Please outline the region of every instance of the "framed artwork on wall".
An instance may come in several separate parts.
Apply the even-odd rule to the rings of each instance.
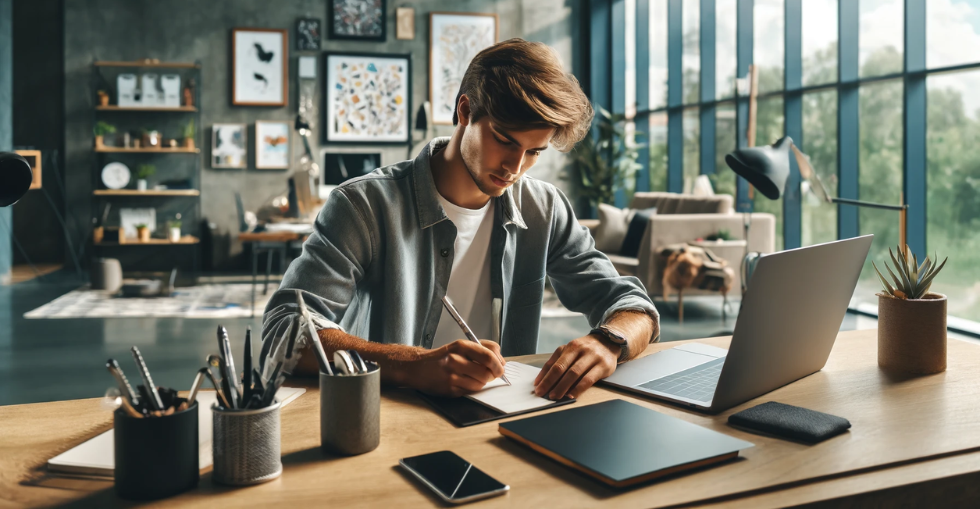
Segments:
[[[329,34],[331,39],[346,39],[380,41],[386,41],[386,0],[330,0],[328,16]]]
[[[212,127],[211,168],[245,168],[247,164],[247,128],[245,124],[214,124]]]
[[[464,74],[470,62],[478,52],[496,43],[498,35],[498,18],[496,14],[465,13],[431,12],[429,20],[429,94],[432,109],[433,124],[451,125],[458,91]]]
[[[274,121],[256,121],[255,126],[255,161],[257,169],[289,169],[290,139],[290,123]]]
[[[321,43],[321,23],[319,19],[311,18],[299,18],[296,24],[296,51],[319,51]]]
[[[401,40],[413,40],[415,37],[415,9],[410,7],[398,7],[396,10],[396,39]]]
[[[288,47],[288,30],[269,29],[241,28],[232,30],[232,104],[238,106],[283,106],[287,105]]]
[[[411,54],[343,53],[326,53],[324,57],[326,73],[324,96],[325,106],[324,141],[340,143],[408,143],[410,135]]]

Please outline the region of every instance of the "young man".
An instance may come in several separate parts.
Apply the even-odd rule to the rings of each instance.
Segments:
[[[535,382],[536,394],[550,398],[577,397],[592,384],[613,373],[618,363],[634,357],[659,336],[659,315],[637,278],[619,276],[610,261],[596,249],[588,229],[578,224],[568,199],[552,185],[524,175],[548,145],[567,152],[590,131],[592,107],[573,76],[565,73],[552,49],[543,44],[511,39],[481,51],[467,68],[457,97],[453,136],[434,140],[415,158],[343,183],[331,193],[299,258],[290,265],[264,316],[263,340],[277,337],[298,314],[293,290],[301,289],[329,357],[336,349],[355,349],[365,358],[379,363],[384,382],[414,387],[432,393],[456,396],[480,390],[486,383],[503,374],[503,356],[536,354],[545,277],[549,277],[562,303],[571,310],[583,312],[595,330],[556,349]],[[478,337],[483,346],[467,341],[440,301],[447,294]],[[315,356],[306,354],[296,371],[316,372]]]

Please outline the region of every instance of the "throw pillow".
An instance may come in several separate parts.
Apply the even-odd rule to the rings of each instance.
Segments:
[[[596,249],[604,253],[615,254],[619,253],[623,244],[631,220],[633,216],[634,211],[630,209],[620,209],[612,205],[602,203],[598,204],[599,225],[596,229],[594,236],[595,245]]]
[[[640,244],[651,217],[656,214],[658,208],[652,207],[647,209],[636,210],[629,223],[626,234],[623,240],[620,252],[622,256],[637,258],[640,247]]]

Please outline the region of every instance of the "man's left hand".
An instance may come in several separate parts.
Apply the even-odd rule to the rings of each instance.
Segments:
[[[615,371],[621,347],[604,338],[589,335],[575,339],[567,344],[558,347],[551,357],[544,365],[535,380],[535,395],[555,400],[565,397],[576,398],[598,381],[607,377]]]

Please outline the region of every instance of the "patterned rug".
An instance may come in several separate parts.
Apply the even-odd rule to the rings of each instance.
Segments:
[[[89,290],[87,286],[70,292],[24,315],[27,319],[48,318],[91,318],[146,317],[215,318],[234,318],[251,316],[250,302],[251,296],[251,284],[206,284],[193,287],[179,288],[169,297],[146,298],[127,298],[117,297],[105,291]],[[256,286],[256,315],[261,316],[267,302],[278,285],[270,285],[268,295],[262,295],[262,284]]]

